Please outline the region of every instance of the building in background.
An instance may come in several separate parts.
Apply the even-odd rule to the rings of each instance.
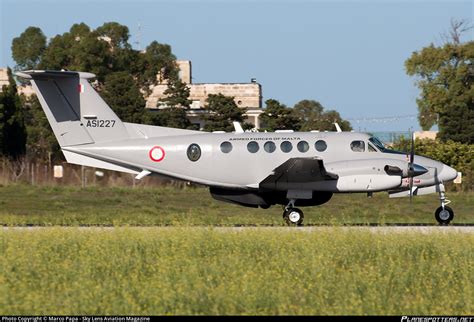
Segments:
[[[8,68],[0,68],[0,92],[2,92],[2,89],[4,85],[8,86],[9,84],[7,69]]]
[[[2,89],[4,85],[8,86],[9,85],[8,74],[8,68],[0,68],[0,92],[2,92]],[[17,84],[17,90],[18,94],[23,94],[27,96],[31,96],[34,92],[32,86],[28,85]]]
[[[190,96],[189,98],[192,102],[190,109],[187,113],[191,123],[198,125],[203,129],[204,123],[202,117],[207,98],[209,94],[220,94],[234,97],[234,100],[238,107],[246,108],[247,122],[253,124],[257,130],[260,126],[259,117],[262,112],[262,86],[253,79],[248,83],[192,83],[192,68],[191,61],[183,60],[177,61],[179,69],[179,76],[182,82],[186,83],[190,89]],[[160,104],[160,100],[165,98],[164,92],[167,88],[167,80],[162,78],[158,75],[159,84],[153,87],[151,95],[147,99],[146,107],[152,109],[160,109],[167,107],[164,105]]]
[[[428,139],[435,140],[438,133],[438,131],[415,131],[414,134],[414,139]]]

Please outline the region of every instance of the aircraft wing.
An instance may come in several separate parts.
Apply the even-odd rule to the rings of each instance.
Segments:
[[[320,181],[335,180],[339,179],[337,175],[327,172],[324,166],[322,159],[316,158],[291,158],[279,166],[267,177],[259,184],[260,189],[271,190],[287,190],[296,185]]]

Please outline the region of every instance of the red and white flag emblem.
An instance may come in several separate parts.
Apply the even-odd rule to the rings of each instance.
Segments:
[[[82,84],[78,84],[78,92],[80,93],[84,93],[84,85]]]

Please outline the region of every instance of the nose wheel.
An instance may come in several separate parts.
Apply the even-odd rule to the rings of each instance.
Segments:
[[[303,225],[304,215],[303,213],[300,209],[291,207],[287,207],[284,211],[283,216],[284,221],[286,222],[288,226],[301,226]]]
[[[450,207],[446,206],[444,206],[444,209],[442,206],[438,208],[435,213],[435,217],[439,224],[442,225],[447,225],[451,222],[454,217],[454,213],[452,209]]]
[[[453,220],[454,216],[454,212],[451,208],[446,205],[450,203],[450,202],[446,197],[444,191],[444,189],[440,189],[439,196],[440,201],[441,205],[435,212],[435,218],[441,226],[442,225],[447,225]]]

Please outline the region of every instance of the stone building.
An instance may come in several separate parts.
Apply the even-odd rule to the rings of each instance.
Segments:
[[[4,85],[9,85],[8,75],[7,72],[7,68],[0,68],[0,92],[1,92]]]
[[[183,61],[181,60],[177,62],[180,71],[179,76],[182,81],[187,84],[190,89],[190,96],[189,98],[192,102],[188,115],[191,123],[196,124],[201,128],[205,125],[202,116],[204,110],[205,102],[209,94],[221,94],[227,96],[232,96],[237,106],[247,109],[247,122],[252,123],[256,128],[260,128],[259,117],[262,112],[262,92],[261,85],[253,80],[248,83],[192,83],[192,70],[190,61]],[[166,80],[161,80],[158,74],[159,84],[153,87],[151,95],[147,99],[146,107],[152,109],[160,109],[167,107],[160,104],[160,100],[165,98],[164,92],[167,88],[167,84]]]
[[[0,68],[0,92],[1,92],[4,85],[9,85],[8,74],[8,69],[6,68]],[[34,94],[34,91],[31,86],[17,84],[17,88],[18,94],[23,94],[27,96]]]

